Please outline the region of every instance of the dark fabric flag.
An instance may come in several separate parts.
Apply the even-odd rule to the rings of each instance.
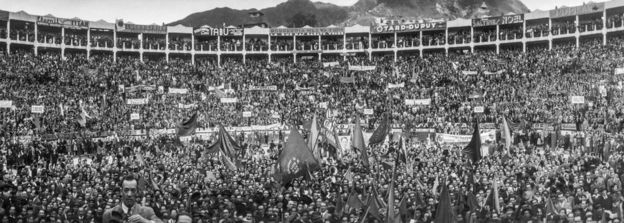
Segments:
[[[188,136],[194,134],[198,124],[197,122],[197,118],[198,114],[196,111],[188,120],[184,122],[179,124],[177,130],[177,135],[180,136]]]
[[[468,155],[471,159],[473,163],[477,163],[482,157],[481,150],[481,142],[479,129],[479,125],[478,121],[476,121],[472,138],[469,144],[463,149],[463,153]]]
[[[372,197],[369,197],[367,208],[367,211],[370,215],[379,220],[382,220],[381,216],[379,212],[379,205],[375,196],[370,196]]]
[[[353,129],[352,138],[352,147],[353,147],[360,153],[361,161],[364,167],[368,167],[370,166],[368,158],[368,156],[361,128],[360,121],[359,117],[356,117],[356,122]]]
[[[220,124],[219,131],[217,141],[212,145],[208,147],[204,152],[208,154],[212,154],[222,152],[219,158],[223,165],[227,166],[231,170],[236,170],[242,166],[240,162],[237,157],[238,157],[238,153],[241,149],[233,139],[227,132],[224,127]]]
[[[451,206],[451,202],[450,195],[448,189],[448,187],[445,182],[442,186],[442,190],[439,200],[440,198],[436,212],[435,223],[452,223],[456,222],[455,214],[454,214]]]
[[[477,212],[479,208],[479,205],[476,196],[471,192],[469,192],[467,196],[467,203],[470,212]]]
[[[394,188],[396,177],[396,170],[398,165],[399,164],[395,162],[392,175],[391,182],[388,192],[387,212],[386,221],[388,223],[394,223],[396,219],[394,207],[394,199],[395,201],[394,194]]]
[[[385,114],[383,119],[381,123],[373,133],[369,140],[369,146],[375,145],[383,142],[388,134],[390,130],[390,124],[389,115]]]
[[[361,200],[358,198],[356,193],[350,193],[350,194],[347,201],[347,205],[348,207],[347,212],[350,212],[351,209],[360,209],[364,206]]]
[[[336,200],[335,209],[335,211],[334,212],[337,217],[341,217],[343,213],[344,207],[345,206],[344,201],[341,196],[338,196]]]
[[[486,205],[490,207],[491,209],[489,210],[493,210],[497,213],[500,213],[500,204],[498,190],[498,184],[495,179],[494,183],[493,181],[493,186],[489,195],[486,201]]]
[[[399,213],[397,217],[395,218],[395,222],[399,222],[403,222],[403,218],[404,220],[408,214],[407,201],[407,196],[403,196],[399,204]],[[397,220],[398,218],[398,221]]]
[[[282,184],[288,183],[293,179],[300,176],[304,176],[313,171],[319,168],[319,163],[313,156],[310,150],[307,148],[306,143],[296,128],[291,128],[290,134],[284,148],[281,152],[278,161],[279,168],[283,178]]]

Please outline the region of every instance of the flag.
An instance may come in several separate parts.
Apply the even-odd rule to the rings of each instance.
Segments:
[[[477,212],[480,207],[476,197],[472,192],[469,192],[467,196],[467,204],[469,208],[470,212],[474,213]]]
[[[394,223],[396,219],[396,217],[394,213],[394,182],[396,179],[396,171],[398,164],[395,160],[395,166],[394,164],[393,170],[390,187],[389,188],[388,192],[387,213],[386,219],[387,219],[386,223]]]
[[[511,134],[511,130],[509,125],[505,117],[503,117],[503,125],[501,131],[503,134],[504,139],[505,137],[505,147],[507,151],[509,150],[512,142]]]
[[[447,185],[444,183],[443,185],[441,194],[439,200],[440,198],[436,212],[435,223],[452,223],[456,222],[455,214],[453,212],[451,205],[451,201]]]
[[[359,209],[363,207],[364,206],[361,200],[358,198],[356,193],[352,192],[349,196],[347,202],[347,212],[350,212],[351,209]]]
[[[81,110],[81,115],[87,118],[91,118],[85,110],[83,105],[83,101],[81,99],[79,102],[79,106]]]
[[[313,171],[319,168],[319,164],[311,152],[307,147],[303,138],[296,128],[292,128],[289,135],[288,140],[280,154],[278,160],[279,167],[283,178],[283,183],[287,183],[297,177],[306,175],[309,171]]]
[[[86,127],[86,122],[87,122],[86,118],[85,113],[81,113],[80,117],[81,118],[77,120],[81,127],[84,127],[82,128]]]
[[[379,205],[375,196],[370,196],[372,197],[369,197],[367,208],[367,212],[377,219],[381,220],[381,217],[379,211]]]
[[[188,120],[182,123],[178,124],[177,133],[178,136],[188,136],[194,134],[196,128],[198,124],[197,121],[197,117],[198,115],[196,111]]]
[[[369,163],[367,151],[365,147],[364,140],[363,136],[359,119],[359,117],[356,117],[356,123],[353,130],[352,137],[352,147],[359,151],[361,159],[362,164],[363,163],[364,167],[369,167]]]
[[[390,130],[390,122],[388,116],[390,115],[384,115],[384,117],[381,123],[373,133],[369,140],[369,145],[373,145],[381,143],[384,141]]]
[[[478,162],[482,157],[481,150],[481,142],[479,130],[479,125],[478,121],[476,121],[472,138],[469,144],[463,149],[463,153],[469,156],[474,163]]]
[[[319,131],[317,123],[317,119],[316,114],[315,114],[312,121],[310,129],[310,132],[308,140],[308,147],[312,152],[314,156],[315,159],[320,160],[320,148],[317,149],[317,140],[319,135]]]
[[[220,153],[219,157],[222,164],[227,167],[231,170],[236,170],[242,166],[240,162],[237,157],[237,153],[242,149],[230,136],[222,125],[219,125],[219,131],[217,141],[212,145],[207,148],[204,152],[208,154]]]
[[[500,204],[498,190],[498,185],[497,180],[494,180],[492,189],[486,201],[486,205],[490,207],[492,211],[493,209],[496,213],[500,213]]]
[[[337,217],[341,217],[343,213],[344,207],[345,205],[343,200],[341,196],[338,196],[336,200],[335,211],[336,212],[334,212]]]
[[[407,196],[403,196],[403,197],[399,203],[399,213],[397,217],[395,218],[395,222],[403,222],[403,220],[408,213],[407,202]]]

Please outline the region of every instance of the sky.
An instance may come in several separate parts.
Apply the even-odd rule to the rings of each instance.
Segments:
[[[58,17],[65,18],[70,18],[77,17],[85,20],[94,21],[103,19],[109,22],[113,22],[117,19],[123,18],[125,21],[129,21],[137,24],[155,24],[169,23],[183,18],[192,13],[204,11],[219,7],[228,7],[236,9],[246,9],[253,8],[260,9],[274,6],[287,0],[0,0],[0,9],[15,12],[22,10],[35,15],[44,15],[51,14]],[[571,6],[581,5],[588,0],[520,0],[531,10],[549,10],[564,5]],[[346,6],[353,4],[359,0],[314,0],[312,1],[330,2],[337,5]]]

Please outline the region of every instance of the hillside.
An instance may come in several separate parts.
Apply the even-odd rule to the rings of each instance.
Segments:
[[[413,17],[421,19],[440,19],[473,18],[484,1],[480,0],[360,0],[352,6],[338,6],[330,3],[312,2],[308,0],[289,0],[276,6],[258,10],[265,14],[263,21],[274,27],[278,26],[301,27],[306,25],[320,27],[332,25],[369,25],[377,17]],[[257,10],[253,9],[245,10],[238,10],[227,8],[217,8],[192,14],[168,25],[181,25],[196,27],[203,25],[217,26],[228,25],[238,25],[250,22],[248,13]],[[491,17],[509,13],[522,13],[530,11],[520,0],[484,0],[489,7]]]

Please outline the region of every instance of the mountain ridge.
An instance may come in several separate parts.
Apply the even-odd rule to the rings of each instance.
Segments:
[[[343,26],[362,25],[370,25],[377,18],[385,18],[389,17],[398,18],[423,19],[445,19],[450,20],[462,18],[469,19],[480,15],[497,16],[510,13],[516,14],[529,12],[528,8],[519,0],[361,0],[350,6],[339,6],[331,3],[321,2],[313,2],[309,0],[289,0],[273,6],[262,9],[248,9],[240,10],[222,7],[191,14],[184,18],[167,25],[182,25],[194,27],[205,25],[219,27],[223,25],[235,25],[252,24],[263,22],[273,27],[281,26],[292,27],[302,27],[306,25],[314,27],[325,27],[331,25]],[[257,11],[261,12],[265,15],[261,19],[249,17],[249,13]],[[480,7],[484,2],[489,8],[485,13]]]

